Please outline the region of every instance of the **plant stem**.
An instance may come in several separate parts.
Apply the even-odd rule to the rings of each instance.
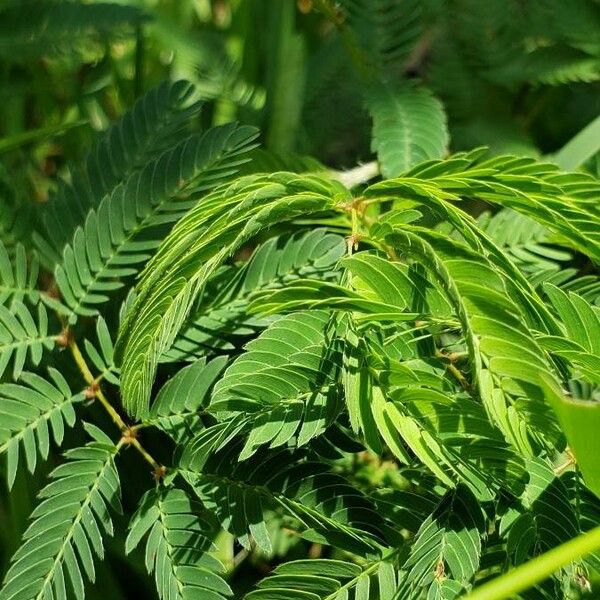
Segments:
[[[327,17],[335,26],[338,30],[346,50],[358,74],[363,80],[363,82],[372,82],[374,78],[374,72],[368,55],[361,46],[352,29],[348,27],[344,20],[341,16],[332,0],[315,0],[315,7]]]
[[[134,447],[146,461],[152,466],[155,476],[161,477],[164,473],[164,469],[145,449],[135,436],[138,428],[128,426],[108,400],[98,385],[98,381],[94,377],[90,369],[75,340],[70,338],[68,344],[74,359],[86,382],[94,391],[95,396],[100,402],[120,431],[122,435],[119,445],[125,444]]]
[[[445,367],[456,379],[465,390],[470,391],[470,384],[459,369],[453,364],[448,355],[444,354],[440,349],[436,348],[435,353],[436,358],[445,359]]]
[[[479,587],[466,597],[465,600],[502,600],[510,597],[531,587],[547,578],[566,565],[600,548],[600,525],[593,529],[535,558],[505,574],[490,581]]]
[[[133,446],[141,455],[153,468],[155,475],[159,476],[160,472],[162,468],[160,464],[148,453],[136,437],[129,441],[129,445]]]
[[[69,347],[75,361],[88,385],[96,387],[97,386],[97,382],[90,370],[75,340],[71,339],[69,342]],[[125,431],[128,427],[121,417],[110,403],[100,388],[98,387],[95,391],[95,395],[106,410],[114,422],[121,431]]]
[[[266,112],[268,119],[266,131],[266,142],[267,148],[280,153],[286,153],[294,150],[298,130],[301,124],[302,106],[306,76],[306,40],[296,31],[296,8],[293,2],[275,2],[266,26],[269,54],[269,60],[267,66],[267,96],[268,102]]]

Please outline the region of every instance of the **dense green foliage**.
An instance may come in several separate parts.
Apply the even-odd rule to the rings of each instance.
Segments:
[[[584,599],[600,594],[600,380],[600,3],[596,0],[340,0],[210,0],[96,2],[0,0],[0,475],[0,600],[44,600],[157,597],[163,600],[450,600],[474,593],[473,598]]]

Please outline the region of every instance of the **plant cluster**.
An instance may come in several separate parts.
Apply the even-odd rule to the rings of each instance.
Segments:
[[[44,85],[79,72],[82,90],[66,89],[61,99],[41,91],[16,95],[10,106],[33,120],[20,131],[2,129],[0,184],[0,447],[6,492],[0,494],[1,552],[6,554],[0,600],[54,600],[157,595],[162,600],[450,600],[468,595],[475,600],[595,597],[600,583],[600,277],[600,189],[596,119],[552,156],[542,157],[596,115],[565,115],[559,132],[547,126],[558,98],[590,99],[600,74],[600,6],[595,0],[510,2],[379,0],[181,3],[181,8],[46,0],[38,2],[0,2],[0,53],[7,85]],[[192,48],[193,31],[175,29],[193,13],[207,37],[200,50]],[[268,40],[251,50],[259,35],[256,22],[271,26]],[[164,40],[177,40],[175,58],[164,59]],[[347,171],[340,167],[372,156],[378,160]],[[188,68],[193,83],[176,77]],[[91,137],[84,121],[101,130]]]

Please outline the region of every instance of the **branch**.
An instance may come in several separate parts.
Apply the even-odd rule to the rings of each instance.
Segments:
[[[95,397],[99,400],[110,416],[113,421],[122,432],[128,429],[128,427],[114,408],[110,403],[98,385],[96,380],[90,370],[75,340],[71,336],[68,343],[70,349],[76,363],[86,382],[89,386]]]
[[[93,375],[77,343],[71,335],[67,334],[68,338],[68,345],[75,361],[86,382],[89,386],[90,395],[98,399],[113,421],[120,431],[122,436],[119,444],[124,445],[133,446],[140,454],[152,467],[155,478],[160,479],[166,474],[166,468],[159,463],[146,451],[137,438],[137,428],[128,426],[121,417],[106,397],[99,386],[98,381]]]

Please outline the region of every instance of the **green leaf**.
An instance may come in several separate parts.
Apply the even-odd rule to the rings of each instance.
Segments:
[[[41,258],[52,268],[61,261],[65,245],[71,243],[77,227],[83,227],[91,210],[96,210],[106,195],[158,158],[165,150],[175,147],[188,134],[190,122],[199,112],[201,106],[194,98],[194,88],[188,81],[163,82],[148,92],[134,104],[132,108],[99,137],[85,160],[82,168],[72,169],[70,182],[61,181],[57,190],[40,212],[41,228],[34,240],[40,251]],[[75,10],[98,10],[102,13],[102,7],[75,4]],[[71,3],[66,3],[62,6],[67,10]]]
[[[466,488],[460,487],[453,491],[449,492],[429,518],[423,523],[411,548],[410,554],[400,571],[400,584],[397,598],[415,597],[419,590],[428,589],[432,597],[454,598],[467,587],[478,569],[481,552],[481,538],[485,530],[484,513],[470,492]],[[446,590],[442,596],[436,587],[443,585],[445,581],[455,581],[451,588],[445,583]]]
[[[229,124],[188,138],[137,171],[106,195],[97,208],[89,211],[83,228],[76,229],[72,240],[64,249],[61,263],[55,268],[55,276],[60,290],[71,311],[70,321],[74,322],[78,315],[89,316],[98,314],[97,306],[108,301],[110,293],[124,285],[124,279],[135,274],[139,264],[147,261],[166,233],[164,226],[176,221],[199,201],[199,192],[212,188],[235,173],[237,165],[244,160],[240,157],[250,148],[256,135],[256,129]]]
[[[223,565],[209,553],[215,548],[211,540],[215,532],[215,524],[201,507],[194,504],[183,490],[173,488],[150,490],[141,499],[138,508],[131,521],[129,534],[126,543],[126,553],[131,552],[140,542],[142,538],[147,537],[145,553],[148,573],[154,575],[159,597],[164,600],[222,600],[233,593],[222,576],[224,569]]]
[[[280,173],[266,177],[251,176],[240,179],[232,185],[218,190],[204,199],[200,206],[191,210],[179,223],[165,240],[154,258],[148,265],[138,286],[139,295],[120,331],[116,352],[122,359],[122,391],[124,404],[130,413],[138,417],[147,413],[151,386],[159,359],[172,344],[187,318],[194,303],[204,289],[210,277],[235,250],[262,230],[277,223],[290,221],[296,217],[325,210],[333,205],[333,196],[344,198],[348,193],[339,185],[313,176],[300,177],[294,174]]]
[[[587,485],[600,498],[600,454],[598,450],[597,432],[600,425],[600,405],[594,402],[570,399],[552,392],[549,383],[547,390],[550,403],[557,414],[560,422]]]
[[[92,344],[88,339],[84,339],[84,346],[90,361],[99,372],[98,379],[104,379],[113,384],[118,385],[118,370],[114,364],[114,347],[109,328],[106,322],[101,316],[96,321],[96,327],[97,347]]]
[[[342,477],[332,472],[326,463],[302,460],[305,455],[283,449],[255,456],[238,463],[239,443],[230,443],[231,436],[224,435],[207,443],[207,434],[200,433],[185,449],[179,464],[179,469],[206,507],[214,513],[225,528],[237,538],[244,547],[251,548],[251,538],[268,554],[272,548],[265,522],[269,508],[280,507],[308,534],[314,532],[321,542],[345,548],[352,552],[363,554],[377,548],[377,540],[383,540],[383,522],[368,499]]]
[[[580,167],[589,159],[600,151],[600,116],[598,116],[570,140],[554,155],[554,159],[561,169],[566,170],[574,170]]]
[[[337,379],[341,361],[340,342],[335,340],[336,328],[330,314],[322,311],[296,312],[277,321],[247,345],[244,353],[234,361],[214,388],[209,408],[213,414],[226,413],[232,418],[245,420],[243,432],[248,435],[238,460],[244,460],[252,456],[264,445],[274,448],[294,443],[300,447],[318,436],[335,420],[339,411]]]
[[[356,433],[362,432],[367,446],[374,452],[380,454],[382,450],[378,428],[378,420],[375,414],[376,401],[374,397],[373,385],[368,366],[356,332],[350,329],[346,336],[344,351],[344,367],[343,374],[344,394],[351,426]],[[394,443],[393,435],[384,436],[384,439],[388,439],[401,459],[406,457],[399,444]]]
[[[460,203],[463,196],[476,197],[492,204],[507,207],[527,216],[547,227],[549,231],[560,234],[564,244],[579,251],[600,263],[600,215],[593,208],[593,199],[600,189],[600,183],[591,176],[580,173],[560,173],[555,165],[537,162],[531,157],[499,156],[482,160],[482,150],[475,150],[468,154],[460,153],[445,161],[433,161],[417,166],[403,176],[371,185],[365,193],[367,197],[398,197],[416,202],[415,208],[421,206],[430,208],[443,219],[451,222],[474,250],[482,247],[491,254],[488,240],[482,239],[481,232],[474,231],[472,220],[451,203]],[[494,259],[499,262],[503,257],[494,251]],[[515,280],[520,275],[515,268],[514,273]]]
[[[219,357],[207,363],[206,359],[202,359],[182,369],[161,388],[152,406],[148,419],[144,422],[157,426],[179,442],[190,438],[202,428],[201,413],[208,405],[211,389],[221,376],[227,362],[226,357]]]
[[[567,293],[550,284],[545,284],[544,289],[560,318],[566,330],[567,337],[578,344],[587,352],[600,356],[600,310],[592,306],[577,294],[571,292]]]
[[[395,552],[391,552],[383,559],[370,560],[360,566],[351,562],[328,559],[298,560],[286,562],[278,566],[270,576],[260,581],[257,589],[245,595],[245,600],[271,600],[275,598],[287,598],[333,600],[348,598],[348,594],[353,590],[356,599],[367,600],[392,600],[396,591],[396,575],[394,566]],[[370,586],[371,579],[378,581],[379,596],[376,593],[377,585]]]
[[[510,506],[500,521],[500,534],[506,536],[507,550],[513,564],[517,565],[529,558],[567,541],[579,533],[576,514],[570,503],[568,492],[562,481],[555,476],[551,465],[538,458],[530,460],[527,466],[530,478],[517,502]]]
[[[63,376],[56,369],[49,368],[50,381],[32,373],[21,373],[21,380],[25,385],[5,383],[0,384],[0,454],[7,452],[7,471],[9,488],[12,487],[18,469],[20,452],[24,455],[28,469],[32,474],[36,467],[38,453],[45,461],[48,457],[50,446],[50,434],[59,447],[63,441],[65,424],[73,428],[76,418],[73,406],[85,399],[82,392],[73,394]]]
[[[511,209],[503,209],[492,216],[487,212],[481,214],[478,218],[478,224],[505,252],[509,253],[512,262],[528,275],[527,276],[533,283],[541,273],[556,272],[565,267],[565,263],[573,259],[573,253],[561,248],[557,249],[553,244],[555,240],[548,228],[541,225],[533,218],[519,213]]]
[[[0,592],[0,600],[33,600],[39,598],[54,598],[58,600],[65,600],[72,595],[79,600],[84,598],[84,579],[95,581],[94,555],[100,559],[104,557],[103,533],[113,535],[113,528],[108,506],[120,511],[119,480],[113,459],[118,448],[97,442],[92,442],[83,447],[70,450],[64,455],[70,460],[54,469],[50,476],[52,480],[39,494],[41,502],[32,514],[32,521],[23,536],[23,543],[14,555]]]
[[[538,406],[544,398],[549,399],[560,392],[559,384],[549,363],[528,328],[514,316],[520,313],[506,293],[506,275],[491,262],[460,245],[430,231],[419,228],[419,236],[409,231],[410,225],[403,230],[396,229],[385,236],[386,242],[424,264],[433,275],[454,307],[464,335],[474,382],[485,403],[490,407],[497,399],[493,398],[493,387],[498,387],[516,396],[525,396],[530,401],[523,418],[529,418],[529,413],[537,415],[544,413]],[[482,366],[485,362],[495,382],[492,386],[482,381]],[[548,436],[548,444],[556,434],[551,418],[544,435]],[[506,423],[499,422],[498,426],[504,431],[508,441],[514,443],[514,436],[508,434]],[[552,393],[547,389],[551,383]]]
[[[221,273],[217,273],[208,286],[186,327],[179,334],[172,347],[161,360],[167,361],[191,360],[209,353],[224,351],[234,351],[243,340],[268,326],[271,321],[248,314],[255,301],[263,305],[262,293],[270,295],[274,289],[287,289],[292,282],[305,277],[329,280],[340,276],[335,268],[338,260],[346,250],[343,238],[319,228],[309,232],[300,232],[294,235],[271,238],[256,249],[248,262],[242,265],[224,269]]]
[[[382,174],[387,178],[397,176],[418,164],[430,159],[442,158],[446,152],[449,140],[444,110],[441,103],[425,88],[409,84],[400,85],[380,84],[370,88],[367,93],[367,105],[373,121],[372,148],[377,154]]]
[[[374,69],[381,78],[388,79],[399,74],[421,34],[423,27],[423,5],[417,0],[408,0],[400,2],[393,0],[341,0],[340,5],[344,10],[346,23],[352,29],[360,51],[353,50],[352,57],[355,61],[360,60],[370,69]]]
[[[566,292],[546,282],[544,289],[560,318],[565,332],[565,336],[540,336],[540,344],[554,355],[567,360],[575,369],[572,379],[588,381],[596,385],[600,384],[600,311],[591,305],[582,297],[572,292]]]
[[[37,310],[37,323],[29,309],[19,301],[15,300],[12,306],[12,312],[0,304],[0,376],[4,373],[10,363],[13,362],[12,375],[16,381],[20,376],[27,359],[34,365],[38,365],[42,359],[44,349],[52,349],[56,342],[57,335],[49,335],[48,330],[48,317],[44,305],[38,303]]]

